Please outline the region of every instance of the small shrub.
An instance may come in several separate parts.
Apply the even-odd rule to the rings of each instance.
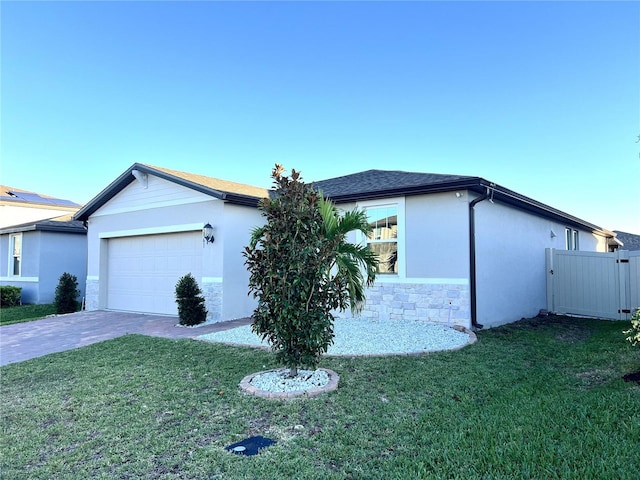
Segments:
[[[77,300],[80,294],[78,287],[77,277],[66,272],[61,275],[55,291],[55,295],[54,304],[56,308],[56,313],[59,314],[71,313],[76,312],[78,308],[78,304]]]
[[[179,323],[182,325],[191,326],[200,324],[205,322],[207,314],[204,297],[202,296],[202,292],[195,278],[190,273],[180,278],[176,286],[176,302],[178,305]]]
[[[640,307],[635,309],[635,310],[631,318],[631,329],[625,331],[622,333],[630,335],[626,339],[634,345],[640,345]]]
[[[21,299],[21,292],[22,288],[14,286],[0,286],[0,307],[11,307],[20,305]]]

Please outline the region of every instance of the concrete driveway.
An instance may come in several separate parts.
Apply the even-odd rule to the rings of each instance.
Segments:
[[[194,338],[203,334],[220,331],[252,323],[250,318],[210,324],[194,328],[176,327],[178,321],[177,317],[106,311],[85,311],[76,313],[51,317],[39,320],[0,327],[0,366],[18,362],[45,355],[81,347],[128,334],[139,334],[167,338]]]

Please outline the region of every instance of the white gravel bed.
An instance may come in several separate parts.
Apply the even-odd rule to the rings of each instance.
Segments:
[[[447,326],[408,320],[390,320],[380,321],[351,318],[349,319],[337,319],[334,323],[334,343],[328,347],[327,355],[376,355],[401,354],[447,350],[460,347],[469,342],[469,334],[459,331]],[[224,331],[202,335],[196,338],[206,341],[241,345],[269,347],[266,342],[261,342],[260,338],[250,330],[252,326],[248,325]]]
[[[326,386],[329,382],[329,375],[323,370],[298,370],[298,375],[292,378],[288,377],[289,369],[280,369],[282,370],[264,372],[256,375],[251,379],[251,385],[263,391],[275,393],[286,392],[302,391]]]

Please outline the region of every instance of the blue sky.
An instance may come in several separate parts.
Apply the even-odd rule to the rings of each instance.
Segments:
[[[275,162],[300,171],[308,182],[374,168],[480,176],[603,227],[640,234],[640,60],[640,4],[636,2],[6,2],[1,4],[1,183],[85,203],[136,161],[262,186],[271,186],[270,172]]]

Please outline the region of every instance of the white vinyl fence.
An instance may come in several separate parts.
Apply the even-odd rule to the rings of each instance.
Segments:
[[[546,249],[547,293],[547,309],[554,313],[580,315],[610,319],[629,319],[632,312],[636,307],[640,307],[640,251],[629,251],[621,250],[611,253],[603,253]]]

